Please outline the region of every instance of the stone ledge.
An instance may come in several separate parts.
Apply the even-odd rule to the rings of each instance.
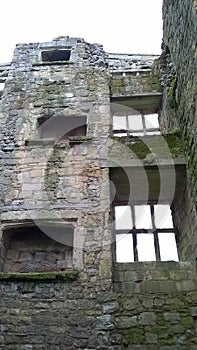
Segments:
[[[149,269],[153,270],[154,269],[166,270],[170,271],[172,269],[184,269],[189,270],[193,269],[195,270],[197,266],[195,261],[176,261],[170,260],[172,261],[153,261],[141,262],[121,263],[115,262],[114,265],[114,269],[120,271],[125,271],[132,270],[130,271],[140,270],[145,271]]]
[[[101,159],[101,168],[106,168],[129,167],[139,169],[149,168],[153,168],[157,166],[165,168],[170,167],[168,168],[175,166],[185,166],[186,162],[184,157],[179,157],[175,158],[166,158],[168,159],[162,158],[155,161],[154,159],[150,164],[148,161],[136,159],[126,160],[118,158],[116,160],[115,158],[110,160],[106,159]]]
[[[32,140],[25,140],[25,145],[26,147],[43,146],[52,146],[58,148],[63,148],[68,146],[68,143],[72,145],[73,144],[78,144],[92,140],[92,137],[84,136],[70,136],[65,142],[59,143],[53,138],[48,139]]]
[[[5,62],[7,63],[0,63],[0,73],[4,72],[5,71],[10,69],[11,63],[9,62]]]
[[[30,146],[28,147],[35,146],[48,146],[46,145],[50,146],[54,144],[54,139],[47,139],[35,140],[31,139],[33,140],[25,140],[25,146]]]
[[[89,141],[92,141],[92,137],[84,136],[70,136],[69,138],[68,136],[69,142],[69,144],[72,145],[78,144]]]
[[[108,157],[112,160],[118,159],[118,158],[122,159],[122,146],[127,148],[124,150],[130,151],[130,160],[137,159],[142,161],[143,160],[146,165],[156,164],[162,160],[166,164],[166,160],[172,164],[173,164],[173,159],[182,158],[176,163],[183,164],[184,152],[182,142],[179,133],[172,133],[170,134],[150,135],[146,135],[141,137],[137,137],[129,136],[119,137],[112,135],[110,137],[113,143],[113,144],[109,152]]]
[[[151,68],[145,69],[140,68],[136,69],[138,68],[133,69],[125,68],[120,69],[116,68],[118,69],[112,69],[109,71],[113,74],[112,75],[116,74],[120,74],[124,73],[126,74],[128,73],[132,75],[132,74],[135,75],[137,73],[149,73],[153,70]]]
[[[79,271],[73,270],[72,271],[56,272],[42,272],[22,273],[18,273],[0,272],[0,281],[4,280],[13,281],[36,281],[40,280],[49,281],[62,281],[69,282],[76,281],[78,276]]]
[[[33,68],[35,66],[41,66],[56,65],[71,65],[69,64],[73,65],[75,63],[72,61],[55,61],[51,62],[50,61],[46,62],[33,62],[32,64]]]

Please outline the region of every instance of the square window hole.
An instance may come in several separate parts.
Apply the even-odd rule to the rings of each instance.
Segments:
[[[41,56],[42,54],[42,61],[45,62],[53,62],[62,61],[66,61],[70,60],[71,50],[49,50],[47,51],[42,51]]]

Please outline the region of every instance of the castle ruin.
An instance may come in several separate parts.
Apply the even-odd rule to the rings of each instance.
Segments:
[[[88,43],[82,38],[59,37],[47,43],[17,44],[10,64],[0,64],[0,83],[4,85],[0,95],[1,128],[0,137],[1,185],[0,198],[1,208],[0,237],[0,350],[195,350],[197,346],[197,283],[196,274],[197,238],[196,201],[197,197],[196,168],[197,123],[196,118],[196,1],[185,0],[181,1],[164,0],[163,7],[164,30],[161,56],[153,55],[106,53],[101,45]]]

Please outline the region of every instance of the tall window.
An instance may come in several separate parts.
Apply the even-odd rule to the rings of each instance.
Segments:
[[[175,230],[173,225],[170,207],[169,205],[155,204],[149,204],[145,205],[118,205],[114,207],[115,221],[116,249],[116,262],[150,261],[161,260],[164,261],[173,260],[178,261],[178,256],[175,237]]]
[[[159,127],[158,116],[159,115],[155,113],[153,114],[145,114],[142,112],[138,114],[129,115],[131,114],[119,115],[114,115],[113,118],[113,132],[114,136],[122,137],[125,136],[137,136],[152,135],[156,135],[160,134]]]

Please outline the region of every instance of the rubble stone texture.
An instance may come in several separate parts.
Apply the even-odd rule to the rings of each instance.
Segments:
[[[196,1],[183,0],[176,6],[175,1],[163,0],[164,30],[163,55],[108,54],[97,44],[90,44],[79,38],[59,37],[48,43],[17,44],[11,64],[0,64],[0,82],[6,82],[1,95],[0,160],[1,164],[0,185],[1,226],[0,241],[0,350],[195,350],[197,346],[197,292],[196,263],[197,239],[195,199],[196,153],[195,83]],[[150,201],[168,202],[171,206],[180,262],[168,261],[118,263],[115,256],[113,207],[129,200],[134,203]],[[116,137],[113,133],[112,115],[126,115],[131,112],[158,113],[162,135]]]

